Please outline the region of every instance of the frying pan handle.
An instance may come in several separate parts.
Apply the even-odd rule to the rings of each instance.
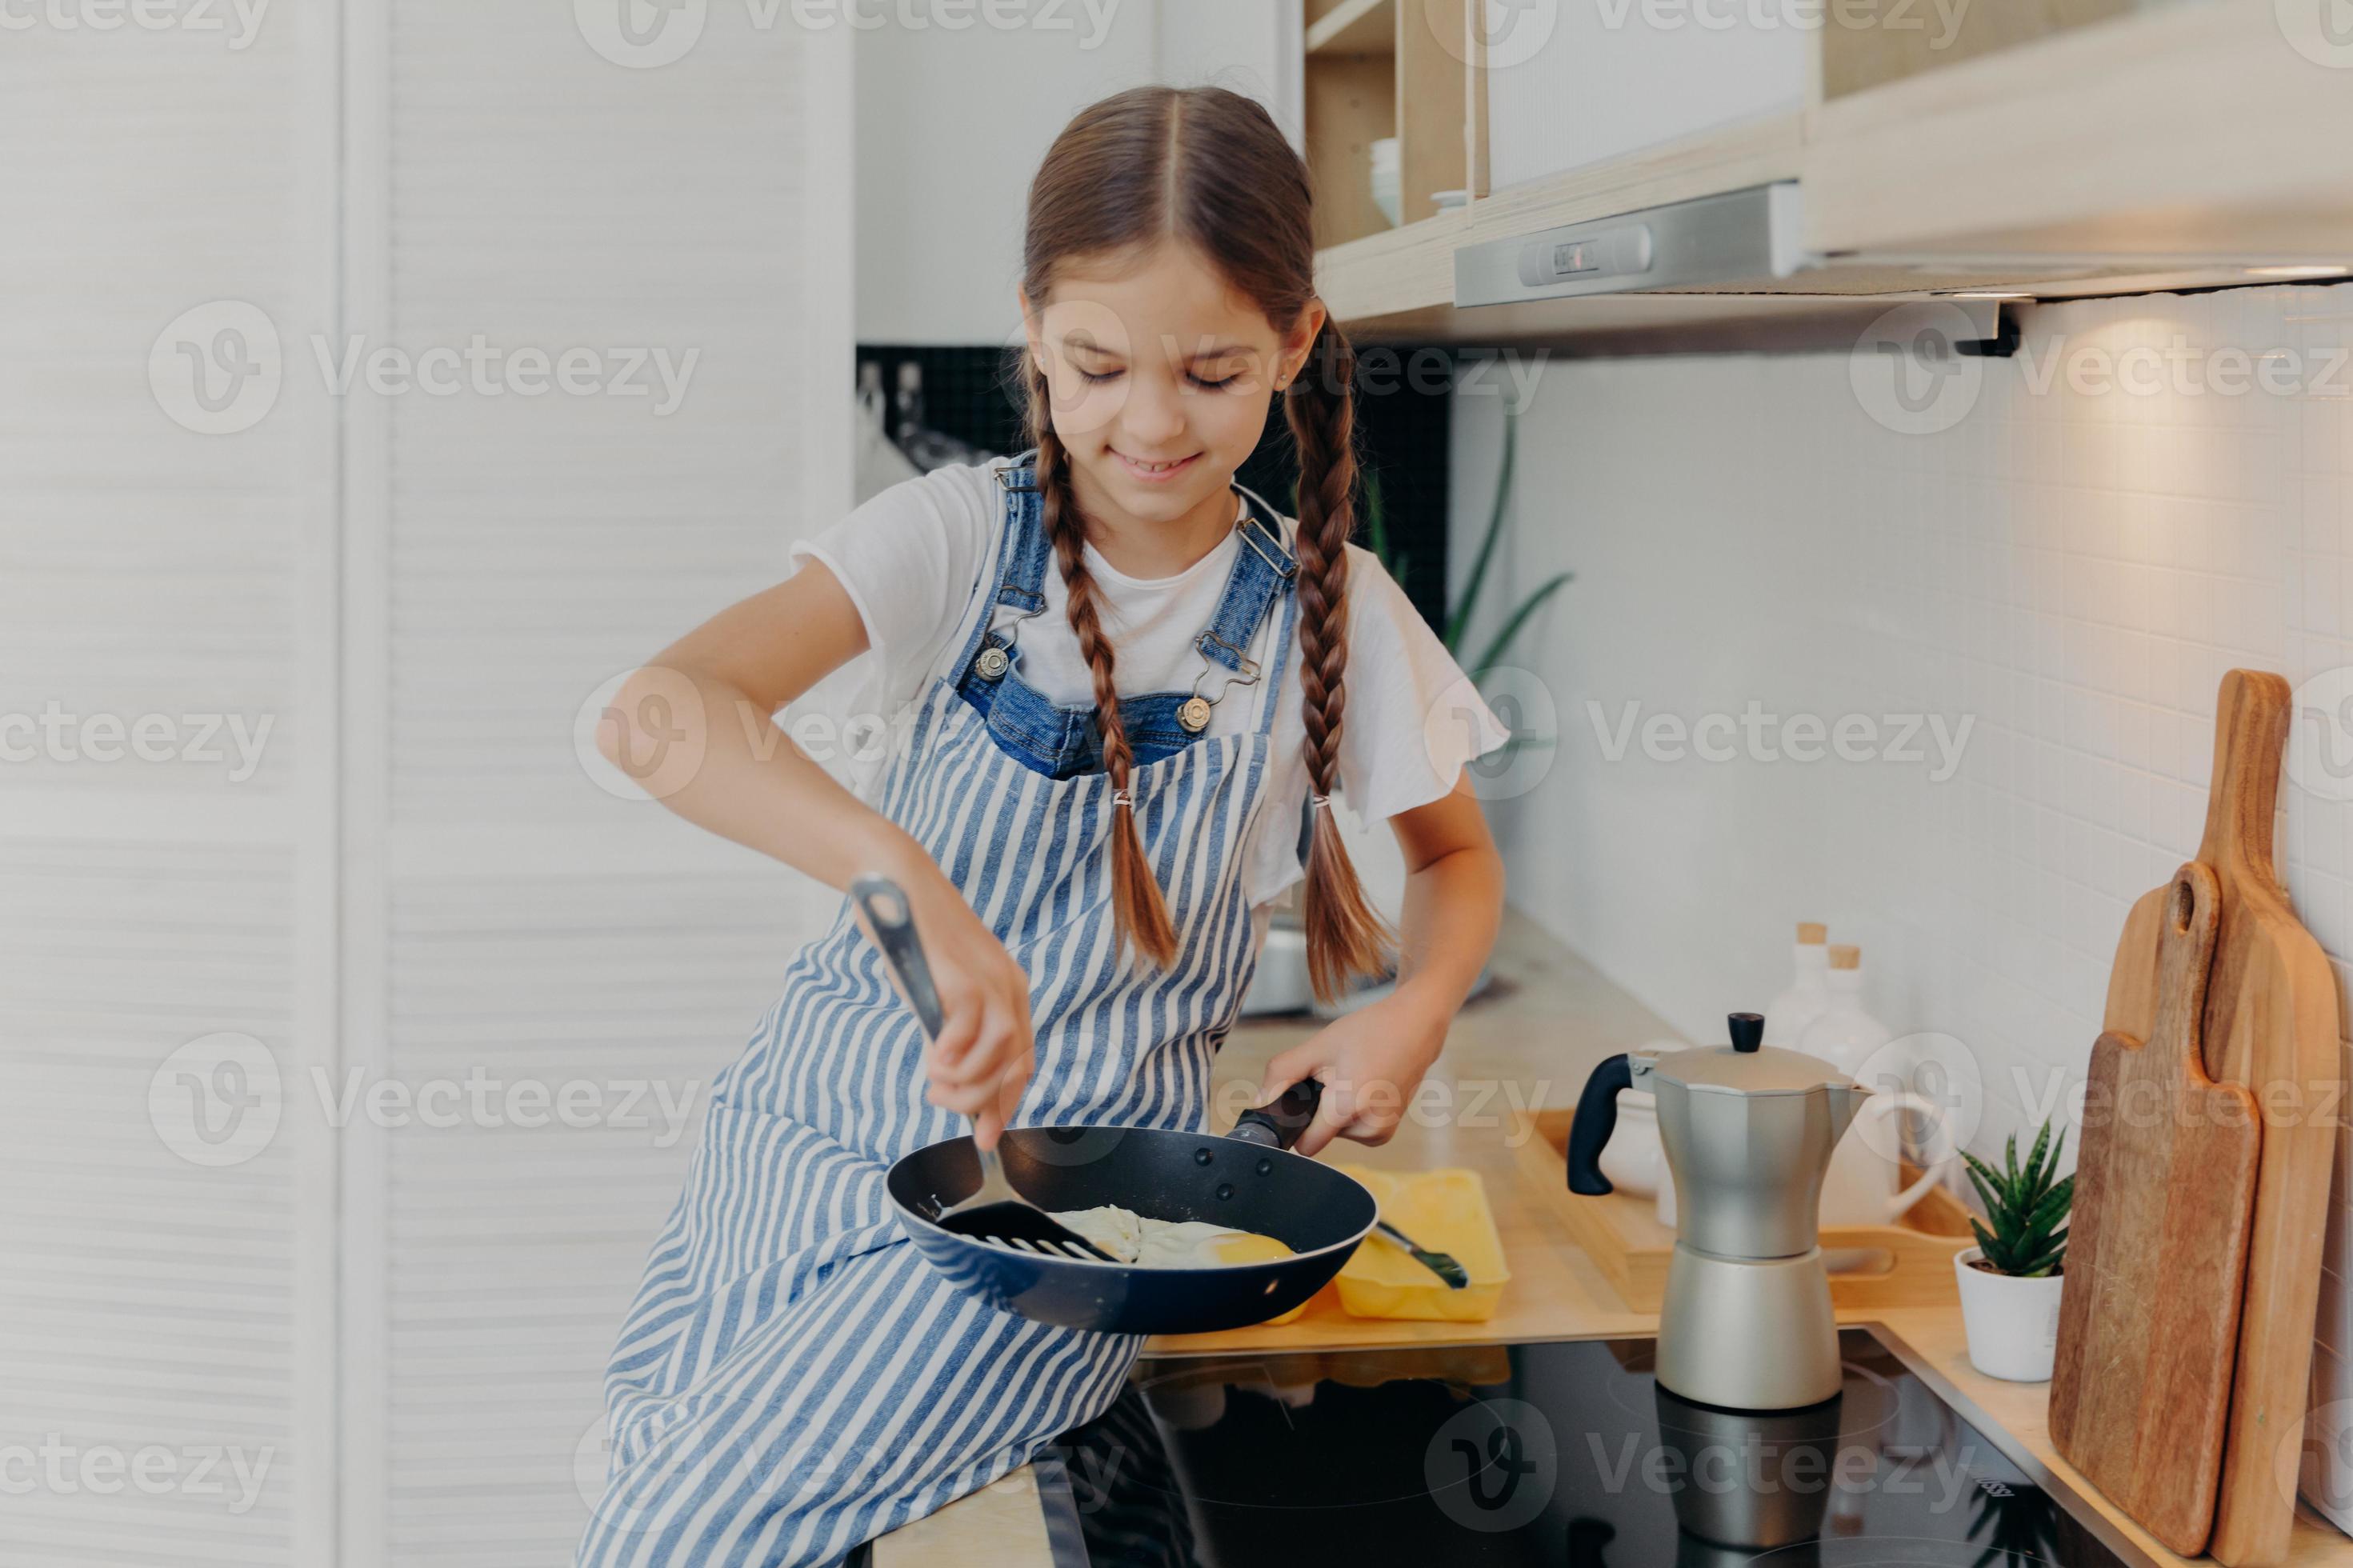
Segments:
[[[936,1038],[943,1026],[943,1010],[913,918],[911,906],[902,889],[889,878],[868,874],[853,881],[849,891],[868,931],[888,962],[908,1003],[916,1013],[928,1037]]]
[[[1604,1195],[1614,1191],[1613,1184],[1600,1172],[1599,1156],[1613,1134],[1618,1112],[1617,1094],[1631,1086],[1630,1059],[1623,1053],[1610,1057],[1598,1066],[1583,1089],[1572,1122],[1567,1157],[1567,1179],[1569,1191],[1583,1195]]]
[[[1277,1149],[1289,1150],[1313,1121],[1324,1089],[1320,1081],[1311,1077],[1294,1083],[1271,1105],[1244,1110],[1229,1136],[1238,1141]]]

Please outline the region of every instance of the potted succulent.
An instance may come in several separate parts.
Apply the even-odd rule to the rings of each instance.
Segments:
[[[1985,1220],[1970,1219],[1978,1245],[1956,1254],[1956,1267],[1970,1361],[1980,1373],[2005,1380],[2039,1383],[2051,1377],[2054,1355],[2073,1177],[2053,1180],[2064,1138],[2044,1123],[2022,1168],[2018,1160],[2016,1133],[2009,1139],[2001,1171],[1964,1152],[1969,1177],[1987,1212]]]

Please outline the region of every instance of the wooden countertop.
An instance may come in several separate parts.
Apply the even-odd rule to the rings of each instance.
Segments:
[[[1528,922],[1513,917],[1497,952],[1495,989],[1463,1010],[1419,1105],[1429,1107],[1380,1150],[1342,1143],[1332,1153],[1344,1162],[1400,1170],[1460,1165],[1481,1172],[1514,1274],[1498,1311],[1487,1323],[1383,1322],[1350,1318],[1323,1295],[1293,1324],[1155,1341],[1152,1351],[1306,1350],[1655,1333],[1656,1315],[1630,1310],[1540,1203],[1528,1199],[1508,1143],[1509,1110],[1569,1107],[1598,1060],[1674,1033],[1641,1005]],[[1033,1473],[1026,1468],[875,1542],[875,1568],[908,1568],[949,1560],[965,1568],[1052,1568]],[[1981,1414],[2104,1513],[2100,1495],[2053,1454],[2045,1426],[2047,1386],[1988,1379],[1969,1365],[1957,1305],[1930,1309],[1875,1310],[1852,1320],[1882,1322]],[[1218,1121],[1231,1121],[1266,1060],[1313,1030],[1307,1019],[1248,1022],[1231,1036],[1218,1063]],[[2300,1516],[2288,1563],[2297,1568],[2324,1564],[2353,1568],[2353,1541],[2310,1514]],[[2159,1565],[2182,1563],[2125,1520],[2120,1529]]]

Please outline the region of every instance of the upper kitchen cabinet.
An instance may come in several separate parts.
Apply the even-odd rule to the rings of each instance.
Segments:
[[[2353,143],[2353,38],[2338,0],[2043,0],[2042,4],[1971,6],[1961,48],[1939,52],[1862,32],[1825,33],[1820,100],[1811,114],[1805,169],[1808,247],[1900,258],[2085,258],[2163,268],[2187,262],[2332,266],[2353,261],[2353,179],[2348,179],[2346,149]]]
[[[1992,331],[1992,298],[2115,293],[2339,274],[2353,258],[2353,183],[2343,176],[2343,149],[2353,142],[2353,32],[2336,26],[2333,0],[1308,0],[1303,10],[1307,144],[1325,215],[1318,286],[1358,337],[1472,342],[1557,341],[1607,353],[1658,347],[1770,346],[1845,331],[1903,299],[1957,297]]]

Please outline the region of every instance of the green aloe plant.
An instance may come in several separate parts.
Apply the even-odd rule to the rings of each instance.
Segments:
[[[2064,1137],[2063,1131],[2054,1142],[2050,1122],[2042,1127],[2023,1169],[2019,1164],[2016,1133],[2009,1138],[2002,1171],[1964,1151],[1968,1175],[1987,1211],[1987,1220],[1970,1219],[1988,1268],[2004,1276],[2042,1278],[2063,1271],[2068,1232],[2063,1227],[2072,1206],[2073,1177],[2053,1180]]]

